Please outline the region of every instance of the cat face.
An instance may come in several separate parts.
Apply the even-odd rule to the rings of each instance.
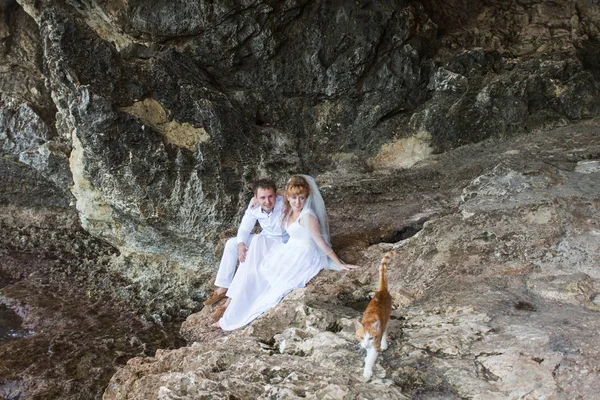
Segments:
[[[369,329],[362,324],[358,321],[355,321],[356,335],[360,342],[361,347],[365,349],[372,347],[375,339],[375,337],[378,333],[379,321],[375,321]]]
[[[371,336],[369,332],[366,332],[360,340],[360,344],[362,348],[367,349],[373,346],[374,337]]]

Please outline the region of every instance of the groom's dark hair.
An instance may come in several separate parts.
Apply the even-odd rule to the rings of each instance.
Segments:
[[[275,194],[277,192],[276,185],[274,181],[269,179],[261,179],[257,181],[256,181],[253,186],[253,192],[256,196],[258,188],[263,189],[272,189]]]

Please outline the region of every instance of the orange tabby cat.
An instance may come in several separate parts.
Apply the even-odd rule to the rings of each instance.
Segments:
[[[388,346],[386,329],[391,316],[392,304],[392,298],[387,289],[387,266],[392,255],[398,251],[389,251],[383,258],[380,264],[379,275],[379,288],[369,303],[363,315],[362,323],[355,320],[356,334],[360,341],[363,348],[367,350],[363,375],[366,378],[371,378],[373,371],[373,367],[380,351],[386,350]]]

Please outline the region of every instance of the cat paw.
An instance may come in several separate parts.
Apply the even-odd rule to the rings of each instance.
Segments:
[[[363,377],[367,379],[367,380],[371,378],[373,374],[373,371],[371,370],[364,370],[363,375]]]
[[[387,342],[382,342],[380,348],[381,351],[383,351],[387,350],[388,346]]]

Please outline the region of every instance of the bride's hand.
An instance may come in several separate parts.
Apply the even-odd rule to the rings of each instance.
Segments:
[[[351,270],[359,268],[359,266],[358,265],[346,264],[342,264],[341,267],[342,270]]]
[[[252,197],[251,201],[250,202],[250,208],[253,209],[257,208],[259,206],[258,199],[257,201],[256,197]]]

